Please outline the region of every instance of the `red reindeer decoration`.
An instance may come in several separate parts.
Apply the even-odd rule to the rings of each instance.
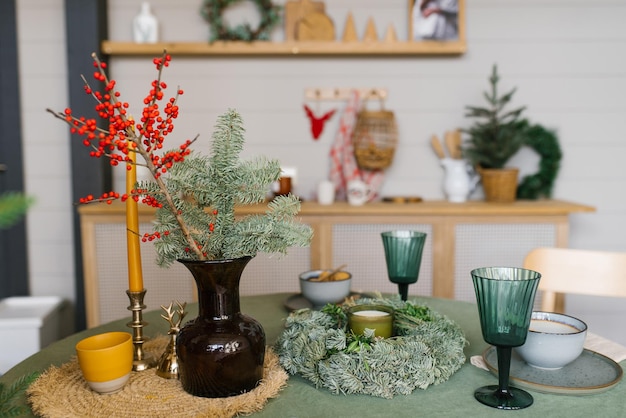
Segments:
[[[309,107],[305,103],[304,108],[305,112],[311,123],[311,132],[314,140],[318,139],[322,132],[325,124],[329,120],[330,120],[336,111],[336,109],[329,111],[322,116],[318,118]]]

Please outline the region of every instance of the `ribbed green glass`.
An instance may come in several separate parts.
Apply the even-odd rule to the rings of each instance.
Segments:
[[[408,294],[408,285],[417,282],[420,268],[423,250],[427,235],[426,233],[409,230],[399,230],[397,231],[389,231],[381,233],[385,254],[386,263],[389,280],[394,283],[398,284],[399,290],[402,300],[407,300]]]
[[[474,286],[483,337],[486,342],[497,347],[499,384],[483,387],[476,390],[475,397],[480,402],[489,406],[501,409],[520,409],[530,406],[533,402],[533,398],[529,393],[517,388],[509,387],[509,376],[511,352],[512,348],[524,344],[528,331],[536,292],[541,274],[532,270],[510,267],[486,267],[472,270],[471,275]]]

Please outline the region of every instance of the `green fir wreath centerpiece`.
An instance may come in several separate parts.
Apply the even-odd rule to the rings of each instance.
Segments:
[[[429,308],[396,298],[386,299],[377,297],[357,299],[354,304],[375,304],[389,306],[394,310],[394,338],[374,337],[372,330],[368,330],[362,335],[355,335],[348,329],[347,310],[351,304],[338,305],[327,305],[320,311],[304,309],[293,312],[287,319],[285,329],[275,344],[281,365],[291,374],[298,374],[314,383],[316,387],[323,387],[335,394],[363,394],[390,399],[397,395],[408,395],[416,389],[422,389],[444,382],[464,364],[466,359],[463,350],[467,342],[461,329],[455,322]]]

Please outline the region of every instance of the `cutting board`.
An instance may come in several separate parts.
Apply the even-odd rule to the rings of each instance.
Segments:
[[[296,39],[299,41],[335,41],[335,36],[334,25],[331,19],[323,13],[315,12],[307,15],[298,21],[296,32]]]
[[[300,20],[311,13],[325,13],[325,5],[323,1],[300,0],[298,1],[289,1],[285,4],[284,9],[285,37],[286,41],[293,41],[297,39],[296,37],[297,25]]]

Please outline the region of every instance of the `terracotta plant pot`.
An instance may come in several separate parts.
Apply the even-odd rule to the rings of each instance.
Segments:
[[[494,169],[487,169],[479,168],[478,170],[480,174],[486,201],[488,202],[509,203],[515,201],[516,197],[518,182],[518,176],[519,170],[516,168]]]

